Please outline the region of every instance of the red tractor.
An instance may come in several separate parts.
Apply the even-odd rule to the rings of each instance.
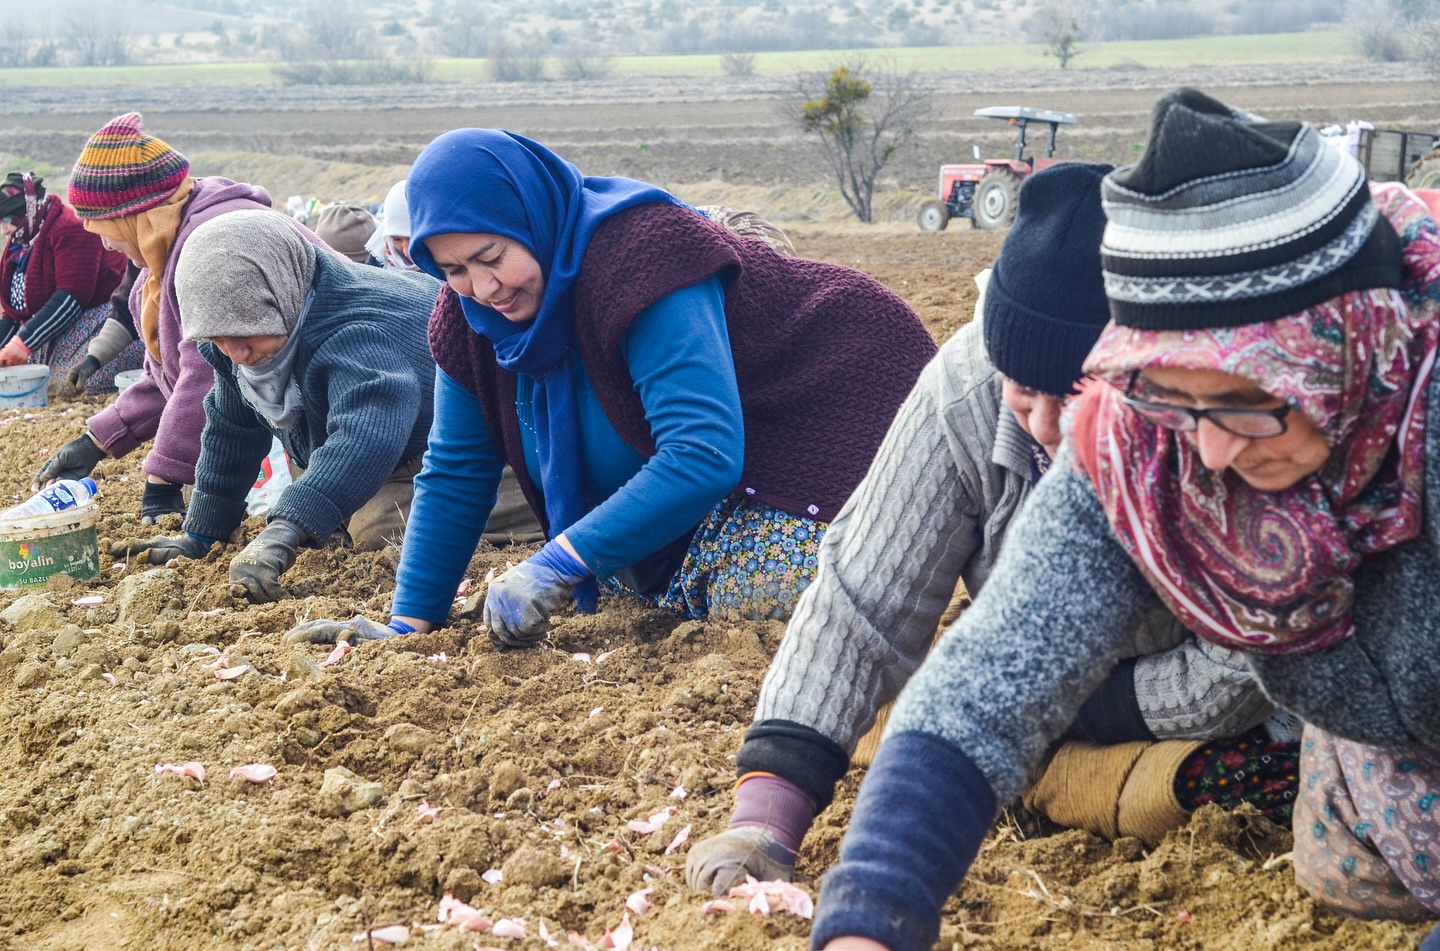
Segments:
[[[918,224],[925,231],[940,231],[946,228],[951,218],[970,218],[973,227],[988,230],[1008,227],[1014,220],[1019,189],[1024,176],[1068,160],[1053,158],[1058,126],[1076,124],[1075,116],[1069,113],[1030,107],[988,107],[976,110],[975,115],[1007,120],[1018,129],[1014,158],[984,160],[969,164],[948,164],[940,166],[938,199],[925,202],[918,214]],[[1025,154],[1027,125],[1033,122],[1049,124],[1049,139],[1045,157],[1026,158]]]

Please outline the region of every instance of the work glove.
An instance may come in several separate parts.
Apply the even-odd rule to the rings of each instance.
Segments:
[[[185,513],[185,507],[182,496],[183,485],[172,483],[156,483],[147,481],[142,495],[141,524],[146,525],[154,524],[161,516],[173,513]]]
[[[366,642],[414,633],[415,629],[402,621],[392,619],[386,626],[359,615],[347,621],[338,621],[319,619],[303,622],[284,634],[283,642],[287,644],[308,643],[333,645],[342,639],[354,647]]]
[[[292,524],[276,518],[231,562],[229,575],[232,586],[232,595],[243,595],[258,603],[277,601],[287,596],[278,578],[292,566],[303,538],[302,531]],[[244,590],[235,591],[236,586]]]
[[[551,540],[537,554],[510,569],[489,584],[483,608],[483,622],[488,629],[490,640],[498,647],[528,647],[541,640],[548,631],[550,615],[571,600],[576,585],[590,577],[591,573],[582,562],[563,548],[558,541]]]
[[[98,359],[91,355],[86,355],[83,359],[69,370],[62,385],[63,392],[66,396],[75,397],[82,393],[89,378],[101,369],[102,365]]]
[[[689,850],[686,865],[686,880],[692,890],[724,897],[732,887],[745,883],[747,874],[759,881],[792,881],[797,856],[770,829],[751,826],[731,828],[701,841]]]
[[[44,463],[37,473],[31,488],[32,492],[37,492],[50,483],[60,479],[80,479],[90,475],[97,463],[106,458],[108,454],[86,433],[65,444]]]
[[[28,363],[31,355],[31,349],[16,335],[0,349],[0,367],[10,367]]]
[[[217,540],[186,532],[171,536],[159,536],[148,539],[135,539],[113,543],[110,548],[111,557],[124,558],[147,552],[147,560],[153,564],[164,564],[174,558],[200,559],[206,555]]]

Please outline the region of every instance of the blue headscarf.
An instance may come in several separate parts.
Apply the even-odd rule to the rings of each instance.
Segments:
[[[447,233],[494,234],[510,238],[527,248],[540,265],[545,284],[537,316],[518,325],[473,299],[461,298],[468,325],[492,342],[500,367],[535,379],[534,415],[546,512],[553,538],[584,515],[580,455],[579,414],[570,366],[576,357],[571,289],[594,231],[609,216],[641,203],[680,202],[664,190],[632,179],[582,176],[576,167],[536,142],[503,130],[460,129],[439,136],[416,158],[405,188],[411,216],[411,259],[425,272],[445,281],[425,243],[427,238]],[[576,591],[580,610],[593,609],[596,588],[592,579]]]

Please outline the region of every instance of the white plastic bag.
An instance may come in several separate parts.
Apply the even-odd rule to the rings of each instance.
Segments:
[[[270,452],[261,464],[261,468],[254,485],[246,496],[247,512],[249,516],[266,516],[273,508],[285,488],[292,484],[288,458],[278,438],[273,440]]]

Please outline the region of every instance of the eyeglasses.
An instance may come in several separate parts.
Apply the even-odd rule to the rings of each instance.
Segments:
[[[1208,420],[1219,429],[1231,434],[1248,438],[1269,438],[1283,435],[1287,430],[1286,416],[1296,407],[1290,402],[1273,409],[1198,409],[1140,399],[1133,394],[1139,378],[1139,370],[1132,374],[1122,401],[1149,421],[1164,428],[1181,432],[1195,432],[1201,419]]]

